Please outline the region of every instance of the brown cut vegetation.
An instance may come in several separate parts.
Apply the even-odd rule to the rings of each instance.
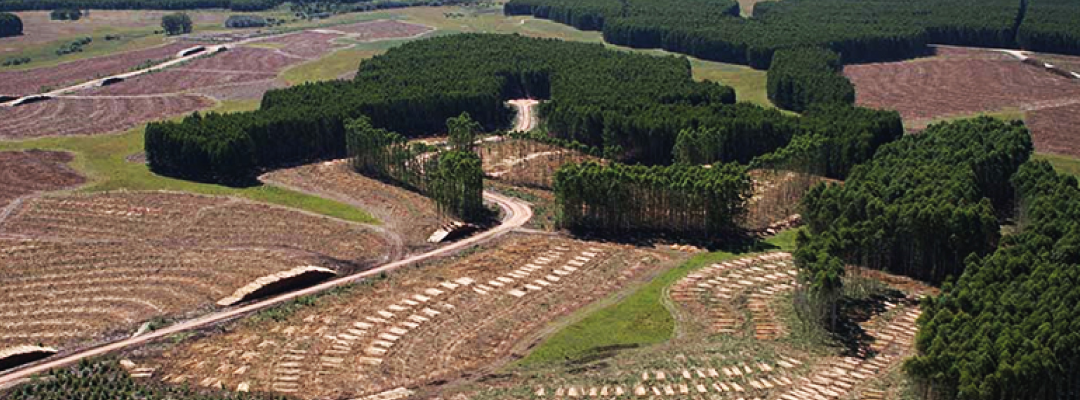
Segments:
[[[117,192],[97,194],[42,197],[20,203],[0,226],[0,264],[6,265],[0,284],[0,347],[37,342],[60,346],[83,342],[116,332],[129,332],[151,317],[180,315],[210,306],[259,277],[311,264],[349,272],[384,259],[391,243],[372,228],[236,199],[161,192]]]
[[[215,102],[201,95],[163,95],[161,96],[142,96],[107,98],[73,97],[56,98],[15,107],[0,107],[0,117],[5,123],[0,126],[0,139],[22,139],[47,136],[86,135],[116,132],[132,128],[150,121],[183,114],[213,106]]]
[[[1038,152],[1069,155],[1075,157],[1080,157],[1080,97],[1076,102],[1058,107],[1046,108],[1027,112],[1026,122],[1031,130],[1036,151]]]
[[[41,88],[55,89],[76,84],[106,76],[128,72],[149,61],[158,61],[174,58],[179,51],[193,47],[193,44],[180,42],[141,50],[115,54],[70,62],[51,67],[38,68],[27,71],[0,71],[0,95],[20,96],[42,92]]]
[[[996,112],[1012,108],[1030,112],[1080,102],[1080,80],[1067,78],[1050,72],[1039,66],[1023,63],[1012,56],[989,50],[953,48],[939,48],[937,56],[910,61],[846,66],[843,73],[856,85],[856,105],[899,111],[909,129],[920,129],[929,123],[944,118]],[[1073,140],[1070,145],[1059,140],[1059,133],[1041,131],[1039,126],[1034,126],[1031,133],[1037,150],[1070,154],[1080,153],[1080,140]]]
[[[67,166],[74,157],[69,153],[33,150],[21,152],[0,152],[0,222],[4,221],[2,210],[17,198],[33,193],[68,188],[84,183],[86,178]]]
[[[275,171],[265,175],[261,179],[266,182],[314,194],[356,206],[374,215],[390,229],[401,235],[409,250],[416,251],[431,247],[426,239],[446,221],[440,218],[436,204],[429,198],[394,185],[369,178],[354,172],[346,160],[337,160]]]
[[[621,246],[539,236],[514,235],[501,240],[494,249],[477,252],[440,265],[398,271],[386,278],[353,289],[347,294],[320,301],[319,306],[300,309],[279,322],[267,319],[234,325],[226,333],[181,344],[141,363],[158,369],[160,378],[165,382],[286,393],[302,398],[349,398],[447,381],[487,368],[508,356],[522,339],[536,333],[544,325],[622,287],[629,281],[656,269],[662,258],[658,253]]]
[[[555,171],[565,163],[578,163],[586,161],[597,161],[598,158],[573,150],[529,140],[507,139],[485,143],[479,148],[485,174],[494,179],[510,184],[530,187],[547,188],[552,188]]]

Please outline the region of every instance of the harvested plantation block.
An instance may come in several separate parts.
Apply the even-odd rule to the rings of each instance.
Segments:
[[[5,322],[0,322],[0,345],[14,345],[40,341],[54,346],[76,343],[120,331],[132,330],[151,317],[183,314],[211,306],[229,295],[237,295],[240,301],[274,287],[252,286],[238,294],[237,290],[263,277],[284,271],[300,272],[298,278],[311,277],[307,272],[330,274],[341,268],[354,268],[383,259],[389,242],[375,232],[363,226],[278,208],[225,198],[160,192],[120,192],[84,195],[56,196],[30,199],[19,204],[0,228],[0,234],[12,239],[0,239],[0,263],[8,267],[0,281],[0,314]],[[296,270],[297,266],[313,266]]]
[[[376,21],[362,22],[353,24],[334,26],[328,29],[333,31],[347,33],[353,38],[358,40],[371,41],[385,39],[413,37],[434,30],[427,26],[393,20],[378,20]]]
[[[174,43],[142,50],[122,53],[70,62],[51,67],[38,68],[26,71],[0,71],[0,95],[22,96],[41,92],[42,87],[56,89],[102,77],[127,72],[149,61],[161,61],[173,58],[179,52],[192,46],[184,43]]]
[[[625,281],[652,269],[657,261],[652,252],[617,246],[546,237],[514,235],[502,240],[498,247],[438,265],[404,270],[321,304],[319,308],[305,308],[279,322],[267,320],[252,324],[240,323],[229,332],[180,345],[147,362],[161,365],[164,373],[172,379],[183,376],[185,381],[198,382],[212,377],[228,389],[249,381],[251,390],[268,390],[311,399],[332,396],[356,397],[376,394],[402,387],[414,387],[464,374],[506,356],[520,340],[548,322],[620,287]],[[236,374],[240,365],[248,367]]]
[[[96,98],[72,96],[60,97],[46,101],[14,107],[0,107],[0,118],[6,122],[0,126],[0,139],[20,139],[49,136],[88,135],[116,132],[132,128],[149,121],[187,113],[213,106],[215,102],[201,95],[164,95],[162,96],[143,96],[104,98]]]
[[[853,65],[845,66],[844,73],[856,86],[856,104],[865,107],[896,110],[900,112],[908,129],[920,130],[936,119],[997,112],[1010,109],[1030,112],[1045,108],[1051,108],[1080,101],[1080,81],[1049,72],[1044,68],[1023,63],[1012,56],[990,51],[949,49],[943,48],[938,56],[905,62]],[[1035,147],[1041,149],[1056,148],[1058,152],[1069,151],[1060,149],[1061,145],[1052,143],[1057,133],[1041,131],[1037,128],[1031,128]]]
[[[769,301],[782,292],[795,289],[796,273],[789,253],[769,253],[758,256],[733,260],[708,266],[683,278],[671,288],[671,297],[692,311],[693,315],[705,316],[705,322],[713,333],[736,335],[742,335],[745,322],[751,322],[755,338],[760,340],[775,339],[782,334],[783,329],[768,305]]]
[[[348,160],[343,159],[276,170],[260,177],[264,182],[298,190],[310,192],[362,208],[375,216],[387,226],[403,236],[410,250],[419,250],[431,247],[426,240],[433,232],[446,223],[445,218],[440,218],[437,206],[434,201],[415,192],[390,184],[366,177],[353,171]]]
[[[0,152],[0,211],[6,207],[17,198],[36,192],[55,190],[72,187],[85,182],[85,177],[70,168],[66,164],[75,158],[69,153],[31,150],[20,152]],[[0,223],[4,218],[0,217]]]
[[[1035,149],[1038,152],[1068,155],[1075,157],[1080,157],[1080,96],[1059,107],[1049,107],[1026,112],[1026,123],[1031,131]]]

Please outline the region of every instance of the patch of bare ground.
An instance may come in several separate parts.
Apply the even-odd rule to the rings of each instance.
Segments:
[[[1058,107],[1044,108],[1027,112],[1025,120],[1032,133],[1036,151],[1039,152],[1068,155],[1080,158],[1080,97],[1077,102]]]
[[[274,171],[260,177],[265,182],[294,189],[337,200],[361,208],[375,216],[391,230],[401,235],[412,252],[425,249],[431,246],[426,240],[432,233],[449,220],[439,216],[437,205],[432,200],[417,193],[397,186],[364,176],[353,171],[347,160],[336,160]]]
[[[3,221],[4,210],[11,202],[20,197],[34,193],[74,187],[85,182],[85,178],[66,164],[73,160],[73,155],[65,152],[59,152],[33,150],[18,152],[0,152],[0,222]]]
[[[565,163],[578,163],[591,160],[595,162],[598,158],[573,150],[529,140],[508,138],[500,141],[485,142],[479,147],[484,166],[484,172],[489,177],[508,184],[540,188],[552,188],[555,171]]]
[[[934,290],[911,280],[874,271],[854,271],[850,273],[885,286],[881,294],[845,300],[843,320],[849,321],[859,333],[852,352],[846,346],[824,347],[802,336],[804,326],[791,312],[794,293],[799,290],[789,253],[768,253],[719,262],[692,272],[672,285],[668,292],[679,315],[681,335],[666,343],[644,348],[599,349],[593,356],[559,365],[512,369],[459,388],[453,393],[439,393],[447,398],[491,399],[630,398],[746,398],[795,400],[854,398],[898,368],[902,360],[914,351],[915,320],[919,314],[917,297]]]
[[[396,389],[435,386],[485,371],[510,355],[516,344],[548,323],[614,291],[659,267],[665,255],[631,247],[514,233],[488,248],[437,264],[396,271],[384,279],[372,280],[343,295],[320,302],[319,307],[301,308],[278,322],[268,319],[234,324],[223,333],[185,342],[140,362],[157,369],[164,382],[286,393],[303,399],[360,397]]]
[[[789,222],[798,220],[798,206],[803,196],[810,187],[816,183],[829,180],[820,176],[803,173],[779,170],[753,170],[749,172],[753,180],[753,194],[748,203],[748,211],[744,223],[745,228],[756,232],[775,233],[778,229],[774,228]],[[767,232],[772,228],[775,232]]]
[[[0,347],[30,343],[64,346],[88,342],[116,332],[133,332],[141,322],[154,317],[180,316],[206,308],[259,277],[309,264],[349,272],[386,259],[390,243],[374,228],[237,199],[162,192],[113,192],[109,193],[38,197],[21,202],[0,226],[0,265],[6,266],[0,284]]]
[[[1039,66],[1023,63],[1011,55],[989,50],[941,48],[936,56],[911,61],[844,66],[844,74],[855,84],[857,105],[874,108],[898,110],[909,127],[919,128],[936,119],[999,111],[1005,109],[1035,110],[1080,101],[1080,80],[1067,78],[1050,72]],[[1042,134],[1036,129],[1032,129],[1036,148],[1054,146],[1045,140],[1054,134]]]
[[[17,96],[39,93],[42,88],[59,88],[103,77],[127,72],[149,61],[159,61],[173,58],[182,50],[196,46],[189,43],[172,43],[168,45],[69,62],[51,67],[45,67],[24,71],[0,71],[0,95]]]
[[[200,95],[164,95],[157,96],[108,97],[104,98],[70,97],[57,98],[14,107],[0,107],[0,120],[5,121],[0,126],[0,139],[20,139],[49,136],[87,135],[108,133],[126,130],[148,122],[207,108],[215,104],[211,99]]]

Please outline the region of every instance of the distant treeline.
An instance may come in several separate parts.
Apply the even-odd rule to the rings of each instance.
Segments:
[[[732,1],[684,0],[608,0],[586,1],[560,0],[513,0],[505,5],[505,13],[511,15],[527,14],[550,19],[584,29],[602,30],[606,41],[615,44],[643,48],[661,48],[710,60],[745,64],[761,69],[768,68],[775,52],[780,49],[802,47],[819,47],[831,49],[840,55],[844,63],[902,59],[925,53],[927,43],[1004,47],[1014,46],[1017,21],[1021,8],[1021,0],[950,0],[946,1],[918,0],[899,2],[883,0],[789,0],[756,4],[753,19],[738,18],[738,4]]]
[[[671,125],[686,119],[679,115],[729,111],[714,106],[735,102],[733,89],[713,83],[693,81],[688,60],[677,57],[657,57],[606,50],[602,45],[527,38],[514,35],[462,34],[408,43],[362,63],[355,80],[306,84],[265,94],[260,110],[223,116],[191,117],[179,122],[151,123],[146,130],[146,148],[151,168],[158,173],[198,180],[235,183],[249,180],[264,168],[345,155],[344,121],[366,115],[374,126],[412,137],[442,132],[446,119],[466,111],[488,131],[508,126],[512,112],[503,101],[519,97],[550,98],[539,111],[559,137],[605,148],[610,153],[660,163],[670,162],[676,134],[685,126]],[[232,160],[224,154],[240,155],[243,160]],[[652,115],[654,119],[638,117]]]
[[[925,398],[952,398],[977,400],[1012,399],[1055,400],[1080,398],[1080,219],[1080,188],[1075,178],[1059,174],[1045,161],[1025,163],[1011,180],[1020,200],[1019,233],[1005,237],[995,252],[984,257],[972,256],[965,260],[966,268],[955,284],[945,284],[940,296],[924,301],[916,343],[920,354],[906,362],[905,370],[916,379]]]

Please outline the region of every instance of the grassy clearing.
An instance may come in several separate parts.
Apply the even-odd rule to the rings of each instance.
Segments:
[[[666,288],[692,271],[710,264],[738,257],[741,253],[719,251],[697,255],[678,267],[666,271],[615,304],[596,311],[562,329],[533,350],[527,357],[519,361],[519,365],[526,366],[560,362],[580,358],[593,352],[597,349],[614,346],[645,345],[660,343],[668,340],[674,332],[675,320],[663,303],[664,292]],[[793,251],[796,230],[789,230],[766,240],[761,248],[770,248]]]
[[[1080,178],[1080,158],[1053,154],[1040,153],[1034,155],[1033,159],[1040,160],[1044,160],[1052,164],[1058,172],[1071,175]]]
[[[289,85],[296,85],[304,83],[337,79],[344,74],[356,71],[361,61],[382,53],[382,51],[374,50],[361,50],[350,48],[337,51],[318,60],[302,64],[285,70],[281,76]]]
[[[263,185],[246,188],[234,188],[218,185],[193,182],[165,177],[152,173],[145,164],[127,161],[127,157],[143,151],[143,128],[137,128],[118,135],[84,136],[46,138],[14,142],[0,142],[0,150],[44,149],[69,151],[76,154],[71,166],[88,176],[88,184],[79,190],[86,192],[96,192],[112,190],[164,190],[244,197],[253,200],[290,207],[351,221],[365,223],[378,223],[376,219],[364,211],[345,204],[276,187]],[[225,104],[229,107],[241,107],[235,104]]]

